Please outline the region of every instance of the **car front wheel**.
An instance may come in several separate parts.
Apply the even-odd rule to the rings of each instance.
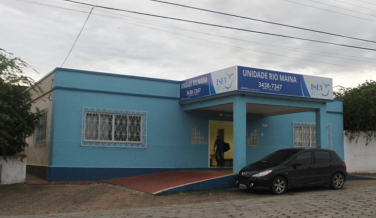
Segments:
[[[285,179],[284,178],[279,176],[280,177],[276,177],[273,181],[271,186],[271,190],[273,194],[278,195],[282,194],[286,191],[287,187],[287,183]]]
[[[339,189],[343,188],[345,181],[344,175],[341,173],[335,173],[332,179],[331,183],[331,187],[334,189]]]

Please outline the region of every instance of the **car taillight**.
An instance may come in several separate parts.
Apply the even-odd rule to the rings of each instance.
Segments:
[[[342,165],[346,170],[346,164],[344,163]]]

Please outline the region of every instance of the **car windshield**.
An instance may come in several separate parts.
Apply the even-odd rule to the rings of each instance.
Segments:
[[[279,150],[267,156],[260,160],[260,162],[269,163],[280,164],[284,162],[290,158],[295,154],[299,152],[299,150]]]

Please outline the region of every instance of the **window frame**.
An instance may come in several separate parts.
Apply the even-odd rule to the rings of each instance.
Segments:
[[[142,115],[130,114],[112,113],[102,112],[98,112],[86,111],[85,114],[85,120],[86,122],[86,118],[87,114],[98,114],[98,126],[97,139],[86,139],[86,124],[85,122],[84,132],[84,141],[87,142],[107,142],[124,143],[128,143],[143,144],[141,135],[140,137],[140,141],[130,141],[129,139],[130,135],[126,135],[128,140],[124,141],[115,140],[116,136],[115,132],[116,130],[115,123],[115,119],[116,115],[119,115],[127,117],[127,128],[126,132],[129,133],[129,125],[131,125],[131,122],[129,122],[129,118],[130,116],[135,117],[140,117],[139,126],[140,124],[140,136],[141,134],[143,129],[142,124],[142,119],[143,119]],[[100,138],[102,134],[100,133],[101,123],[101,116],[102,114],[111,116],[111,136],[112,140],[101,140]]]
[[[332,149],[332,126],[331,124],[327,124],[326,130],[327,142],[327,149]]]
[[[139,111],[123,110],[111,109],[93,108],[83,107],[82,119],[81,146],[98,147],[110,147],[133,148],[147,148],[147,112],[143,111]],[[101,140],[100,123],[100,119],[101,115],[111,115],[111,123],[110,127],[111,135],[111,140]],[[98,128],[95,135],[97,139],[93,139],[87,136],[87,114],[97,114],[98,118],[97,122]],[[116,140],[121,134],[116,135],[116,116],[119,115],[122,117],[126,117],[127,120],[126,125],[126,131],[124,131],[126,136],[126,141],[122,140]],[[134,123],[129,121],[131,117],[139,117],[136,125],[138,129],[137,133],[135,135],[129,134],[130,125],[134,125]],[[140,140],[130,140],[130,138],[135,136]]]
[[[302,123],[294,122],[293,125],[293,147],[302,148],[308,147],[309,148],[315,148],[317,147],[316,136],[316,124],[314,123]],[[306,142],[302,139],[305,138],[301,135],[299,138],[302,140],[300,141],[296,141],[297,137],[296,135],[297,133],[295,128],[297,127],[301,127],[304,128],[308,127],[309,129],[309,146],[305,146]],[[302,145],[298,146],[297,147],[297,143],[299,143]],[[302,134],[303,130],[298,133]]]
[[[42,110],[41,112],[41,116],[38,122],[38,124],[36,128],[35,135],[35,140],[36,144],[41,143],[45,143],[47,140],[47,127],[48,111],[46,110]],[[42,116],[44,121],[43,124],[41,124]],[[44,135],[44,138],[42,139],[39,138],[41,137],[39,136]],[[41,133],[43,130],[44,134],[41,134]],[[42,125],[43,129],[40,128]]]

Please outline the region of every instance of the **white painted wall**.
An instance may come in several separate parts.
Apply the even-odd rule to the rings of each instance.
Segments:
[[[366,147],[366,141],[362,132],[356,144],[355,139],[350,143],[349,139],[344,135],[344,144],[345,158],[345,162],[347,166],[347,171],[350,173],[376,173],[376,141],[372,140]]]
[[[4,160],[2,156],[0,156],[1,173],[0,175],[1,185],[8,184],[21,183],[25,182],[26,176],[26,166],[27,158],[23,158],[22,162],[20,158],[11,157],[7,157],[7,161]]]

